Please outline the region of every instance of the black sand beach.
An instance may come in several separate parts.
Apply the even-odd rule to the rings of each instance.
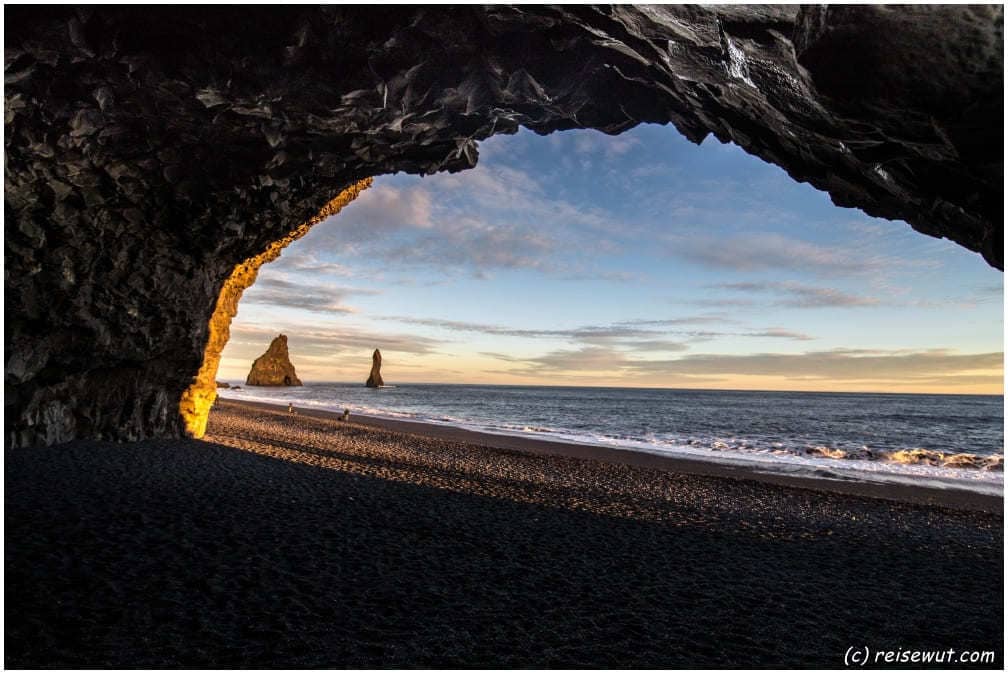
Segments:
[[[5,461],[5,667],[614,667],[843,667],[847,648],[995,651],[994,669],[1003,665],[1003,519],[996,502],[951,501],[940,506],[809,489],[729,476],[674,472],[667,466],[611,463],[600,454],[578,458],[487,447],[456,439],[436,439],[392,429],[223,401],[212,414],[206,441],[155,441],[127,444],[80,442],[48,448],[7,450]]]
[[[628,465],[699,476],[722,477],[849,495],[866,496],[894,501],[932,505],[958,510],[1003,513],[1003,497],[986,494],[963,488],[931,486],[924,482],[912,485],[908,484],[864,481],[845,479],[841,473],[822,470],[813,474],[790,474],[766,471],[753,464],[731,464],[625,450],[596,445],[579,444],[547,440],[526,436],[505,435],[475,431],[453,426],[354,414],[353,420],[355,424],[446,441],[540,455],[590,460],[604,463]],[[322,410],[299,408],[296,414],[320,420],[337,420],[340,414]],[[241,405],[257,410],[287,412],[286,406],[259,402],[241,401]]]

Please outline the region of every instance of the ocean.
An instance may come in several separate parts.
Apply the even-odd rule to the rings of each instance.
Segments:
[[[243,388],[218,391],[226,398],[294,405],[304,407],[455,426],[477,431],[595,445],[725,463],[750,464],[762,471],[795,474],[810,473],[826,479],[921,483],[1003,494],[1003,396],[831,393],[421,384],[369,389],[358,383],[313,383],[291,388],[246,387],[243,382],[229,382]]]

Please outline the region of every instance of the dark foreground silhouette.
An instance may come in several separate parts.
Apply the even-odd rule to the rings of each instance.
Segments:
[[[267,418],[268,424],[306,424],[295,432],[262,439],[264,426],[249,432],[236,405],[210,421],[219,442],[159,441],[129,444],[77,443],[44,449],[8,450],[6,460],[5,667],[597,667],[842,666],[847,648],[995,650],[994,669],[1003,666],[1002,518],[714,478],[667,474],[452,445],[441,448],[420,438],[344,425],[340,431],[307,419]],[[260,441],[278,449],[273,457],[252,452]],[[655,497],[655,483],[668,495]]]

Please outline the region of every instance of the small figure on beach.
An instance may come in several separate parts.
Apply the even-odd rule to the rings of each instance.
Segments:
[[[349,409],[345,409],[343,413],[340,418],[340,420],[344,422],[348,422],[350,418],[350,413]]]
[[[293,415],[294,413],[295,415],[295,411],[292,403],[289,403],[288,406],[288,413]]]

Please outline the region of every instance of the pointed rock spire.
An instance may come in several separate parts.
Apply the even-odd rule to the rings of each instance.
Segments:
[[[381,363],[382,361],[380,351],[376,348],[372,357],[373,362],[371,370],[365,386],[372,388],[377,388],[385,385],[380,374]]]

